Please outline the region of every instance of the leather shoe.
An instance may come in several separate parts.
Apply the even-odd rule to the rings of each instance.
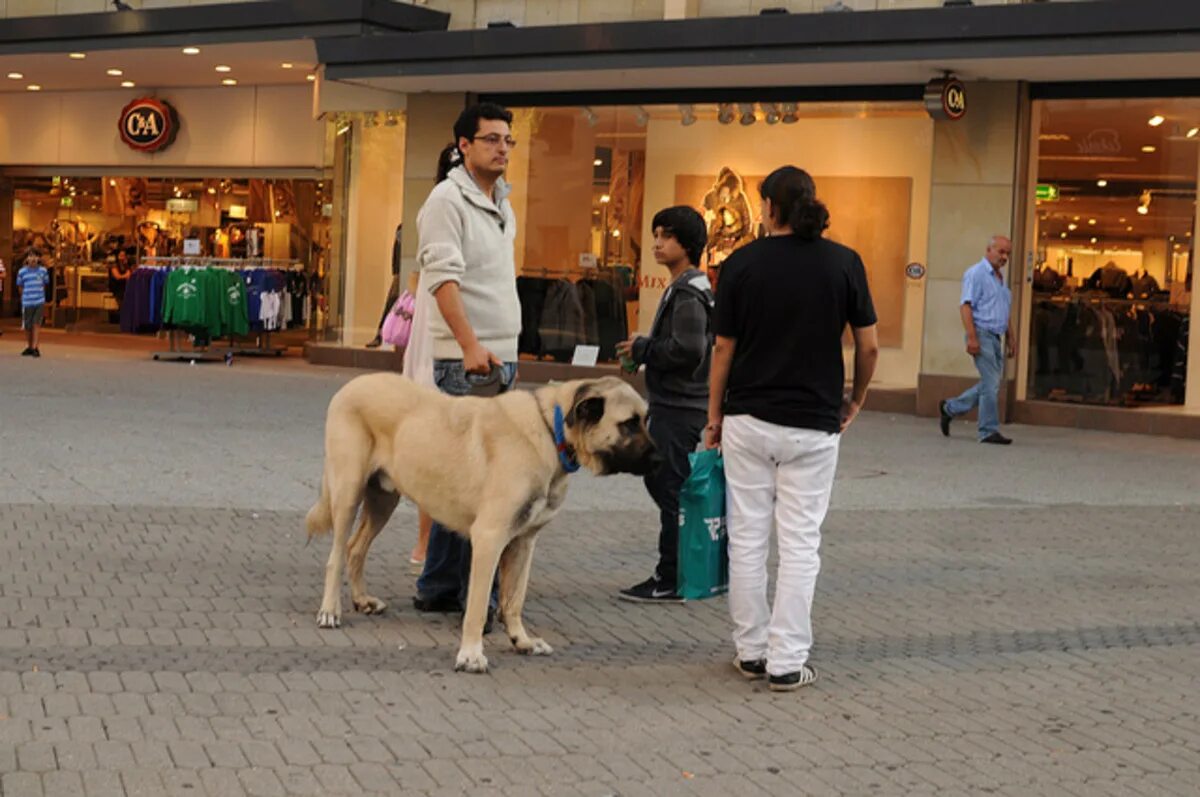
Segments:
[[[431,599],[426,599],[416,595],[413,600],[413,605],[416,610],[420,612],[439,613],[447,613],[462,612],[463,608],[461,604],[456,598],[446,597]]]
[[[941,432],[945,437],[949,437],[951,426],[954,416],[947,411],[947,400],[941,400],[938,405],[939,415],[939,423]]]
[[[1008,445],[1012,443],[1012,439],[1008,438],[998,432],[994,432],[983,439],[979,442],[987,444]]]

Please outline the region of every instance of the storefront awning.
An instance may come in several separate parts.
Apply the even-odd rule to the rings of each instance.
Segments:
[[[1092,1],[843,13],[779,14],[742,17],[417,33],[406,37],[382,36],[356,40],[322,39],[317,42],[318,57],[330,79],[355,82],[396,91],[468,91],[492,93],[637,91],[662,88],[733,89],[747,87],[921,84],[944,71],[954,71],[965,79],[1049,81],[1184,78],[1200,77],[1200,4],[1190,0]]]
[[[0,55],[20,53],[45,53],[228,43],[277,41],[328,37],[359,36],[446,30],[450,15],[414,5],[370,0],[279,0],[272,2],[252,2],[110,12],[10,18],[0,21]]]

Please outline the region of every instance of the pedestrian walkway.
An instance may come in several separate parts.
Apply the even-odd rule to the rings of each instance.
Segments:
[[[406,557],[416,529],[413,508],[403,506],[377,542],[367,566],[368,585],[391,606],[382,617],[348,616],[342,629],[320,632],[315,625],[328,538],[306,544],[301,518],[316,492],[324,403],[353,372],[278,368],[272,363],[225,368],[87,358],[30,362],[10,357],[0,338],[0,787],[2,795],[507,795],[1144,794],[1191,795],[1200,790],[1200,702],[1195,663],[1200,653],[1197,445],[1185,441],[1018,427],[1010,450],[983,449],[965,436],[945,441],[928,420],[867,414],[848,438],[826,537],[815,611],[817,685],[793,694],[773,694],[733,672],[724,598],[672,607],[617,602],[616,590],[642,576],[653,560],[655,511],[635,478],[575,478],[567,510],[544,531],[535,559],[526,619],[557,651],[549,658],[519,658],[498,631],[486,643],[493,670],[483,677],[454,674],[457,618],[417,615]]]

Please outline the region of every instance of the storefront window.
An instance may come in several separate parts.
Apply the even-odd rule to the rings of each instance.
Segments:
[[[1037,260],[1032,280],[1031,339],[1028,397],[1037,399],[1107,405],[1181,404],[1184,400],[1194,249],[1200,100],[1123,100],[1047,101],[1039,103],[1036,217]]]
[[[275,267],[290,274],[293,293],[301,295],[308,308],[286,322],[301,342],[317,321],[311,310],[320,300],[329,242],[330,185],[326,180],[217,177],[62,176],[13,178],[13,257],[18,265],[37,259],[51,271],[52,289],[48,297],[47,324],[80,330],[116,331],[130,271],[145,264],[194,263],[234,268],[239,264]]]
[[[520,142],[507,173],[515,188],[512,200],[519,222],[516,258],[525,328],[519,346],[523,358],[570,361],[577,345],[597,346],[600,362],[615,360],[615,344],[630,334],[645,333],[668,282],[668,272],[654,261],[650,223],[656,211],[676,204],[695,207],[708,222],[709,244],[699,265],[719,287],[720,264],[736,249],[761,235],[759,184],[774,168],[791,163],[810,171],[833,219],[828,236],[860,251],[866,264],[880,319],[880,339],[892,357],[890,382],[915,381],[919,358],[920,327],[905,329],[911,320],[919,324],[922,295],[905,281],[905,265],[926,260],[933,124],[918,103],[741,103],[515,109],[514,134]]]

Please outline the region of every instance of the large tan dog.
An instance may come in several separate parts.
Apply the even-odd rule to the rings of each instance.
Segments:
[[[581,465],[598,474],[626,473],[645,474],[658,465],[658,458],[645,426],[646,403],[628,384],[614,377],[576,381],[543,387],[534,392],[514,391],[493,398],[451,397],[392,373],[358,376],[332,398],[327,413],[322,494],[305,519],[309,536],[334,531],[333,547],[326,568],[323,600],[317,617],[320,628],[340,626],[342,569],[348,551],[352,602],[358,611],[377,614],[386,604],[366,593],[362,568],[368,548],[404,494],[447,528],[459,530],[472,542],[471,576],[456,670],[485,673],[488,664],[481,645],[490,588],[499,566],[499,615],[517,652],[544,655],[553,651],[542,639],[530,636],[521,619],[535,537],[560,509],[566,494],[568,472]],[[347,540],[360,505],[363,517],[348,547]]]

